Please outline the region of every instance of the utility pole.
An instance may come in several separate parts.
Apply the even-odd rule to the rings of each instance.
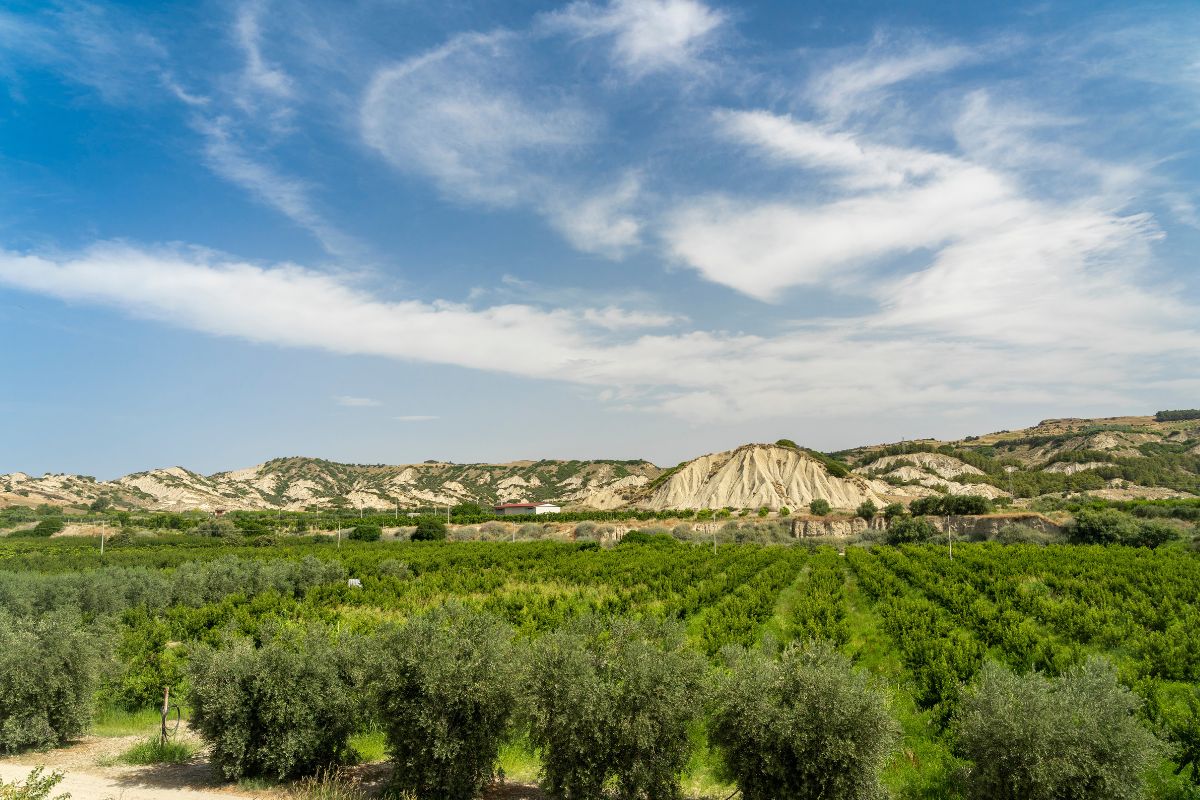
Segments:
[[[446,507],[446,523],[450,525],[451,517],[451,506],[448,504]]]
[[[948,538],[949,554],[949,559],[953,560],[952,536],[950,516],[946,515],[946,529]]]

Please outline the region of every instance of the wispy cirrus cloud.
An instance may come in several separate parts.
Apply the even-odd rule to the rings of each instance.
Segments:
[[[561,31],[581,39],[603,38],[611,41],[613,62],[635,78],[666,70],[694,70],[707,49],[715,43],[720,30],[727,22],[726,14],[697,0],[614,0],[601,4],[580,0],[559,11],[546,14],[540,22],[549,31]]]
[[[433,50],[377,71],[369,82],[360,110],[361,132],[367,144],[398,169],[430,179],[445,196],[461,201],[503,208],[525,207],[541,215],[578,249],[615,257],[638,243],[641,224],[633,211],[641,187],[635,175],[626,173],[614,186],[596,185],[573,176],[604,120],[580,102],[556,92],[528,93],[521,52],[528,42],[519,34],[503,30],[495,33],[462,35]]]

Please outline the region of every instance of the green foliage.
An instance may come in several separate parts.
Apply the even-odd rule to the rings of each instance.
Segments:
[[[1155,417],[1156,421],[1172,421],[1200,419],[1200,409],[1186,409],[1182,410],[1166,410],[1156,412]]]
[[[1114,509],[1084,509],[1077,512],[1068,532],[1073,543],[1086,544],[1124,544],[1130,546],[1154,548],[1178,538],[1179,534],[1173,526],[1156,520],[1140,520]]]
[[[379,541],[382,536],[382,530],[380,526],[369,523],[360,523],[351,530],[349,537],[351,540],[371,542]]]
[[[1118,681],[1116,670],[1104,659],[1094,658],[1054,679],[1035,672],[1023,677],[991,662],[984,666],[975,685],[967,693],[954,722],[958,752],[972,763],[962,775],[967,798],[983,800],[1056,800],[1061,797],[1082,800],[1133,800],[1142,796],[1144,773],[1162,752],[1156,737],[1143,727],[1136,715],[1142,702]]]
[[[531,742],[542,751],[544,786],[550,795],[565,800],[595,800],[611,781],[619,798],[672,798],[680,796],[679,777],[693,749],[687,733],[702,712],[703,661],[687,646],[680,629],[668,624],[617,619],[607,625],[592,616],[578,620],[534,642],[526,689],[531,701],[530,722]]]
[[[792,440],[783,438],[776,441],[775,444],[776,446],[785,447],[793,449],[800,449],[799,445]]]
[[[125,763],[134,765],[167,764],[180,764],[188,762],[196,753],[198,749],[195,745],[189,742],[169,739],[163,744],[158,735],[138,742],[121,754],[120,760]]]
[[[735,651],[729,671],[719,681],[710,738],[722,755],[727,772],[736,783],[745,800],[858,800],[884,796],[879,775],[899,738],[900,728],[889,712],[886,696],[863,671],[857,669],[827,641],[812,641],[804,645],[788,647],[776,661],[757,651]]]
[[[39,766],[33,769],[24,780],[9,782],[0,781],[0,800],[70,800],[70,795],[65,793],[51,797],[51,792],[62,780],[64,776],[61,771],[54,771],[48,775],[44,774],[44,767]]]
[[[447,533],[446,525],[441,520],[426,518],[421,518],[418,522],[415,530],[411,537],[413,542],[441,541],[446,539]]]
[[[384,630],[377,637],[382,656],[371,686],[378,714],[386,734],[388,752],[394,764],[392,787],[422,800],[467,800],[477,796],[491,775],[492,768],[516,704],[520,667],[511,639],[511,631],[490,616],[452,604],[411,619],[405,625]]]
[[[831,510],[831,506],[827,500],[819,498],[812,500],[809,504],[809,509],[812,514],[818,516],[825,516],[829,514]]]
[[[223,518],[210,518],[202,521],[191,530],[194,535],[203,536],[220,537],[225,538],[238,536],[240,532],[237,526],[230,520]]]
[[[10,535],[17,538],[27,537],[42,538],[49,537],[63,530],[65,524],[61,516],[48,516],[39,520],[33,528],[19,531]]]
[[[66,610],[31,619],[14,618],[6,611],[0,610],[0,752],[16,752],[27,749],[59,746],[83,733],[91,722],[92,706],[105,637],[98,631],[84,628],[75,612]]]
[[[890,503],[883,508],[882,513],[884,517],[889,523],[908,514],[908,511],[902,503]]]
[[[666,533],[651,533],[646,531],[636,530],[626,532],[620,541],[620,545],[649,545],[661,547],[675,547],[678,543],[674,537]]]
[[[901,544],[922,542],[930,540],[938,535],[938,530],[927,520],[921,517],[902,517],[894,520],[888,528],[886,540],[888,544],[896,545]]]
[[[778,511],[779,517],[786,517],[790,516],[791,512],[790,508],[786,506],[781,506]]]
[[[991,503],[986,497],[979,495],[937,495],[912,500],[909,505],[909,512],[915,516],[926,515],[941,516],[983,515],[991,512]]]
[[[872,520],[878,511],[876,504],[870,500],[865,500],[856,508],[856,516],[868,521]]]
[[[764,507],[760,507],[757,512],[757,516],[761,518],[767,517],[769,513],[769,509]]]
[[[227,638],[220,648],[201,646],[194,649],[188,669],[192,712],[191,724],[210,747],[212,760],[228,780],[251,776],[282,779],[314,774],[317,770],[342,761],[348,754],[348,739],[357,727],[357,703],[352,689],[362,680],[358,672],[361,660],[346,643],[336,648],[326,631],[315,627],[303,630],[278,629],[270,632],[261,647],[244,638]]]

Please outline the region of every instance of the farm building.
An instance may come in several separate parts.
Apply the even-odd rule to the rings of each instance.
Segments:
[[[497,515],[520,515],[537,514],[560,513],[562,509],[558,506],[550,503],[545,502],[541,503],[512,503],[495,505],[494,510]]]

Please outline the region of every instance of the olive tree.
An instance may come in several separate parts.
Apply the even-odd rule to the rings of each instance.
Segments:
[[[820,498],[812,500],[809,504],[810,511],[813,515],[820,516],[825,516],[829,514],[831,510],[831,506],[827,500]]]
[[[718,677],[709,739],[721,754],[728,776],[737,784],[745,800],[861,800],[881,796],[880,774],[899,737],[899,726],[892,717],[883,691],[824,640],[789,646],[776,660],[758,651],[730,650],[728,670]]]
[[[381,655],[371,682],[371,691],[386,737],[387,749],[394,765],[393,789],[426,800],[465,800],[477,796],[489,778],[518,700],[520,665],[510,629],[492,616],[456,605],[450,605],[410,619],[406,624],[385,629],[376,636]]]
[[[315,627],[300,631],[281,628],[268,632],[266,641],[258,647],[249,639],[229,638],[217,649],[201,645],[192,651],[188,671],[192,712],[191,725],[211,747],[211,758],[227,779],[254,776],[282,779],[307,775],[344,760],[349,753],[347,741],[358,725],[359,706],[354,689],[361,681],[360,643],[351,639],[336,644],[326,630]]]
[[[59,746],[83,733],[90,724],[93,703],[106,636],[84,627],[72,612],[62,611],[34,620],[15,618],[0,610],[0,752],[14,752],[26,749]]]
[[[619,798],[674,798],[680,794],[680,776],[692,752],[689,730],[703,711],[704,663],[698,653],[688,647],[681,628],[671,623],[617,619],[609,623],[587,616],[535,641],[527,677],[531,740],[542,752],[544,787],[551,796],[563,800],[596,800],[610,786]]]
[[[1054,679],[1037,672],[1022,677],[995,663],[986,663],[973,686],[965,694],[954,721],[958,753],[971,762],[962,775],[966,797],[980,800],[1131,800],[1142,796],[1144,772],[1160,753],[1161,744],[1135,717],[1142,701],[1120,683],[1110,662],[1095,656]]]

